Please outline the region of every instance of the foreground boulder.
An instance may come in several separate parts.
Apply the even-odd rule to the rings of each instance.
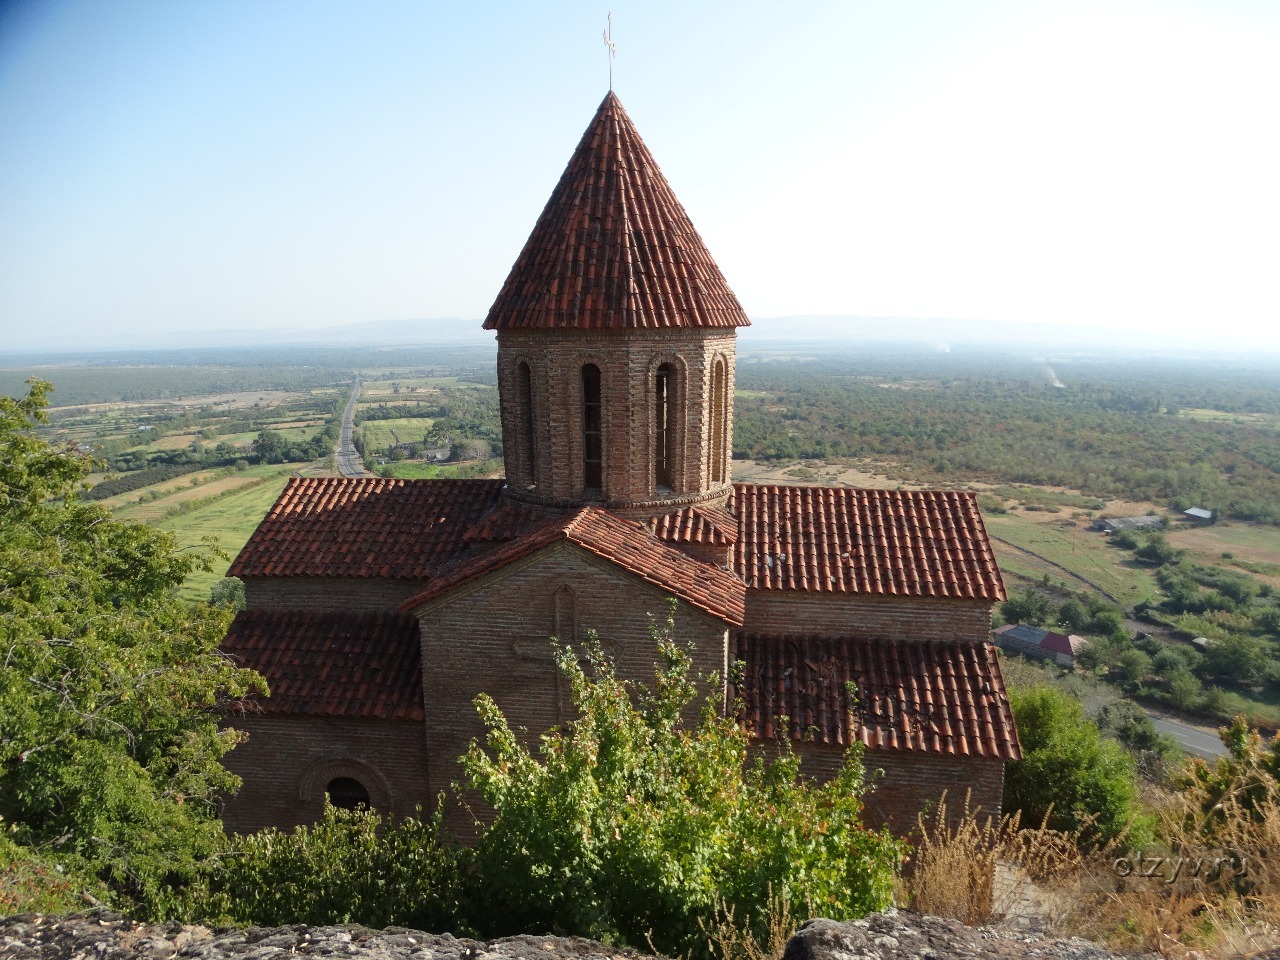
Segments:
[[[1050,960],[1133,960],[1129,956],[1110,952],[1094,943],[1080,939],[1050,940],[982,927],[969,927],[959,921],[910,913],[890,909],[856,921],[840,922],[824,919],[814,919],[804,924],[788,942],[782,960],[950,960],[954,958],[979,958],[983,960],[1014,960],[1026,957],[1044,958]]]
[[[52,918],[29,914],[0,919],[0,958],[19,960],[228,960],[287,960],[291,955],[367,960],[562,960],[645,960],[641,954],[579,938],[520,936],[500,939],[488,943],[398,928],[377,931],[355,925],[228,928],[218,929],[174,923],[142,925],[114,914],[99,913]]]
[[[519,936],[484,942],[399,928],[377,931],[355,925],[217,929],[173,923],[149,925],[136,923],[115,914],[103,913],[57,917],[26,914],[0,919],[0,957],[11,960],[287,960],[292,955],[359,960],[655,960],[642,954],[578,938]],[[1120,956],[1080,939],[1050,941],[964,925],[960,922],[891,910],[856,921],[840,923],[823,919],[808,921],[788,942],[783,960],[949,960],[955,958],[1002,960],[1029,957],[1051,960],[1119,960]]]

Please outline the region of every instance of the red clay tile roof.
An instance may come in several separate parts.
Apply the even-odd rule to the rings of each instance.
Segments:
[[[737,633],[737,659],[746,663],[738,691],[743,701],[743,724],[760,739],[787,738],[843,746],[859,741],[871,748],[1015,759],[1022,755],[994,645],[987,643],[775,637]],[[855,684],[856,698],[850,695],[848,684]]]
[[[974,599],[993,601],[1006,599],[1005,591],[973,493],[941,491],[901,491],[801,486],[735,485],[729,508],[738,516],[739,534],[733,553],[734,568],[750,588]]]
[[[293,478],[228,570],[229,576],[382,577],[400,579],[425,579],[464,551],[463,532],[500,501],[503,480],[439,480],[421,481],[374,478]]]
[[[749,320],[616,96],[611,91],[604,99],[578,145],[487,316],[484,329],[554,328],[611,329],[747,326]]]
[[[717,546],[727,546],[737,541],[737,519],[723,510],[686,506],[670,513],[649,519],[646,526],[662,541],[677,543],[705,543]]]
[[[504,499],[498,506],[464,531],[463,538],[465,542],[482,542],[505,541],[516,538],[548,517],[548,510],[527,504]]]
[[[553,543],[566,540],[619,566],[688,603],[736,625],[742,625],[745,605],[745,588],[741,581],[732,573],[698,561],[660,542],[642,525],[600,508],[582,507],[572,513],[542,521],[517,538],[462,563],[431,582],[426,590],[406,601],[400,609],[412,610],[429,600]]]
[[[417,618],[402,612],[333,612],[250,609],[238,613],[221,645],[224,652],[265,676],[272,694],[266,698],[253,697],[264,713],[354,717],[422,721],[423,699],[420,664],[420,633]]]

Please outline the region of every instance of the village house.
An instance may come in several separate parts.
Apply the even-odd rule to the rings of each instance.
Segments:
[[[603,100],[483,323],[495,336],[506,476],[501,480],[292,479],[229,570],[244,581],[247,603],[230,628],[223,650],[267,677],[273,694],[229,721],[250,735],[227,759],[245,786],[225,807],[228,830],[286,827],[316,819],[327,795],[340,804],[367,803],[399,817],[433,802],[460,775],[457,759],[482,731],[472,700],[485,691],[529,738],[566,719],[566,694],[552,659],[551,636],[570,642],[595,629],[625,677],[650,678],[655,657],[646,626],[675,597],[678,636],[695,643],[696,670],[723,678],[712,695],[727,706],[740,696],[745,726],[763,743],[788,737],[813,775],[831,776],[850,744],[864,743],[866,766],[883,772],[869,801],[869,819],[903,830],[946,789],[994,813],[1000,808],[1004,762],[1021,754],[989,626],[992,607],[1006,595],[973,493],[735,484],[731,477],[736,329],[749,321],[615,94]],[[445,823],[465,830],[462,808],[450,804]],[[736,662],[744,664],[736,691],[727,680]]]
[[[996,629],[993,633],[996,643],[1002,648],[1039,659],[1052,660],[1059,665],[1070,668],[1074,665],[1074,659],[1087,644],[1085,639],[1077,635],[1066,635],[1035,626],[1022,624],[1009,624]]]

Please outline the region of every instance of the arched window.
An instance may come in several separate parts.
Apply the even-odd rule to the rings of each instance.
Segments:
[[[337,777],[329,782],[326,789],[330,804],[335,807],[352,810],[362,807],[371,807],[371,801],[368,791],[358,780],[348,777]]]
[[[524,481],[528,487],[537,486],[536,467],[536,441],[532,381],[531,372],[528,364],[522,361],[518,367],[518,385],[521,410],[521,423],[523,435],[516,446],[523,452]]]
[[[727,376],[723,359],[717,359],[713,367],[711,409],[711,479],[713,483],[724,483],[726,479],[726,452]]]
[[[670,490],[673,486],[672,480],[674,455],[674,405],[672,393],[675,381],[671,364],[665,363],[657,368],[655,379],[655,426],[654,445],[655,487]]]
[[[585,364],[581,373],[583,436],[583,465],[584,487],[589,490],[602,491],[602,457],[601,376],[599,368],[594,364]]]

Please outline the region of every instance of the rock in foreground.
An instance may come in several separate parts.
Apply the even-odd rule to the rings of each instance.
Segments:
[[[817,918],[805,923],[787,944],[783,960],[950,960],[954,958],[979,958],[983,960],[1014,960],[1027,957],[1062,960],[1132,960],[1132,956],[1113,953],[1091,942],[1079,939],[1048,940],[980,927],[970,927],[958,921],[898,911],[891,909],[856,921],[840,922]]]
[[[0,919],[0,957],[16,960],[287,960],[291,955],[358,960],[645,960],[645,955],[579,938],[521,936],[483,942],[398,928],[377,931],[355,925],[217,929],[173,923],[152,925],[139,924],[111,913],[50,917],[27,914]],[[1120,956],[1081,939],[1049,941],[966,925],[955,921],[890,910],[861,920],[841,923],[818,918],[805,924],[789,941],[783,960],[949,960],[955,958],[1002,960],[1029,957],[1051,960],[1119,960]]]

